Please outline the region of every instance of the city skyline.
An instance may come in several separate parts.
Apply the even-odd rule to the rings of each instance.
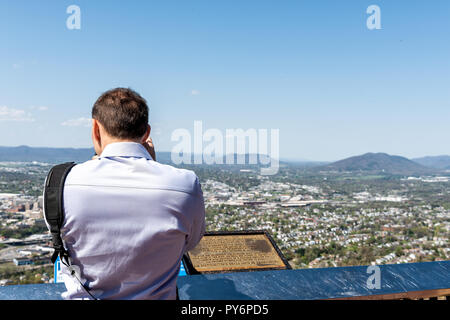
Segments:
[[[333,161],[368,152],[384,152],[409,158],[450,154],[447,142],[450,138],[448,127],[450,93],[447,88],[450,80],[449,44],[450,22],[447,17],[450,7],[449,2],[420,3],[377,1],[361,1],[357,3],[298,1],[275,5],[268,2],[226,2],[126,3],[67,1],[36,3],[13,1],[0,3],[0,73],[0,146],[91,147],[89,121],[92,104],[103,91],[117,86],[132,87],[149,101],[150,117],[156,149],[169,152],[176,143],[169,140],[173,131],[180,128],[192,130],[194,121],[202,120],[206,129],[216,128],[224,132],[229,128],[280,129],[280,159],[303,159],[321,161]],[[369,30],[366,25],[368,6],[379,5],[381,12],[381,30]],[[68,30],[66,21],[70,15],[65,10],[71,5],[78,5],[81,11],[80,30]]]

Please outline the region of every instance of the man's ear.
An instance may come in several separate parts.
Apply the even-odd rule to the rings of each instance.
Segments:
[[[94,143],[97,143],[101,148],[101,140],[100,129],[98,121],[96,119],[92,119],[92,138],[94,141]]]
[[[146,132],[142,138],[141,142],[143,143],[147,140],[150,135],[151,129],[151,127],[148,123]]]

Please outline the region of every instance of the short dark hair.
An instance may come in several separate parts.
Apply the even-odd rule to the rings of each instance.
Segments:
[[[92,109],[92,118],[98,120],[110,136],[117,138],[124,139],[137,139],[143,136],[147,130],[148,120],[148,108],[146,100],[133,90],[128,88],[116,88],[104,92],[96,101]]]

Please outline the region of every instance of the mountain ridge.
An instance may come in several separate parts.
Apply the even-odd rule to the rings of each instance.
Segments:
[[[313,171],[342,172],[368,172],[396,175],[432,174],[436,172],[436,169],[426,167],[422,165],[404,157],[395,155],[390,155],[386,153],[367,153],[362,155],[354,156],[347,158],[325,165],[312,168]]]
[[[425,156],[425,157],[410,159],[413,161],[427,167],[438,169],[450,169],[450,155],[440,155],[438,156]]]
[[[450,156],[429,157],[416,158],[411,160],[401,156],[391,155],[384,153],[366,153],[366,154],[349,157],[332,163],[327,163],[315,161],[301,162],[294,162],[280,161],[280,165],[303,165],[313,172],[374,172],[386,174],[401,175],[432,174],[446,169],[446,165],[447,157],[450,162]],[[8,147],[0,146],[0,161],[25,162],[34,162],[59,163],[71,161],[78,162],[83,162],[91,159],[95,152],[93,148],[64,148],[32,147],[26,146]],[[171,152],[156,152],[157,159],[159,162],[171,164]],[[423,165],[436,162],[441,160],[440,167]],[[234,164],[238,158],[244,155],[234,155]],[[248,163],[249,156],[247,153],[244,157],[246,163]],[[189,155],[192,161],[193,155]]]

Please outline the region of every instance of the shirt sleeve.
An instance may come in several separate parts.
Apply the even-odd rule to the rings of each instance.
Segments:
[[[200,183],[197,176],[195,183],[195,196],[193,197],[192,210],[192,216],[193,218],[190,233],[187,238],[186,243],[185,251],[192,250],[199,242],[203,236],[205,232],[205,210],[203,194]]]

